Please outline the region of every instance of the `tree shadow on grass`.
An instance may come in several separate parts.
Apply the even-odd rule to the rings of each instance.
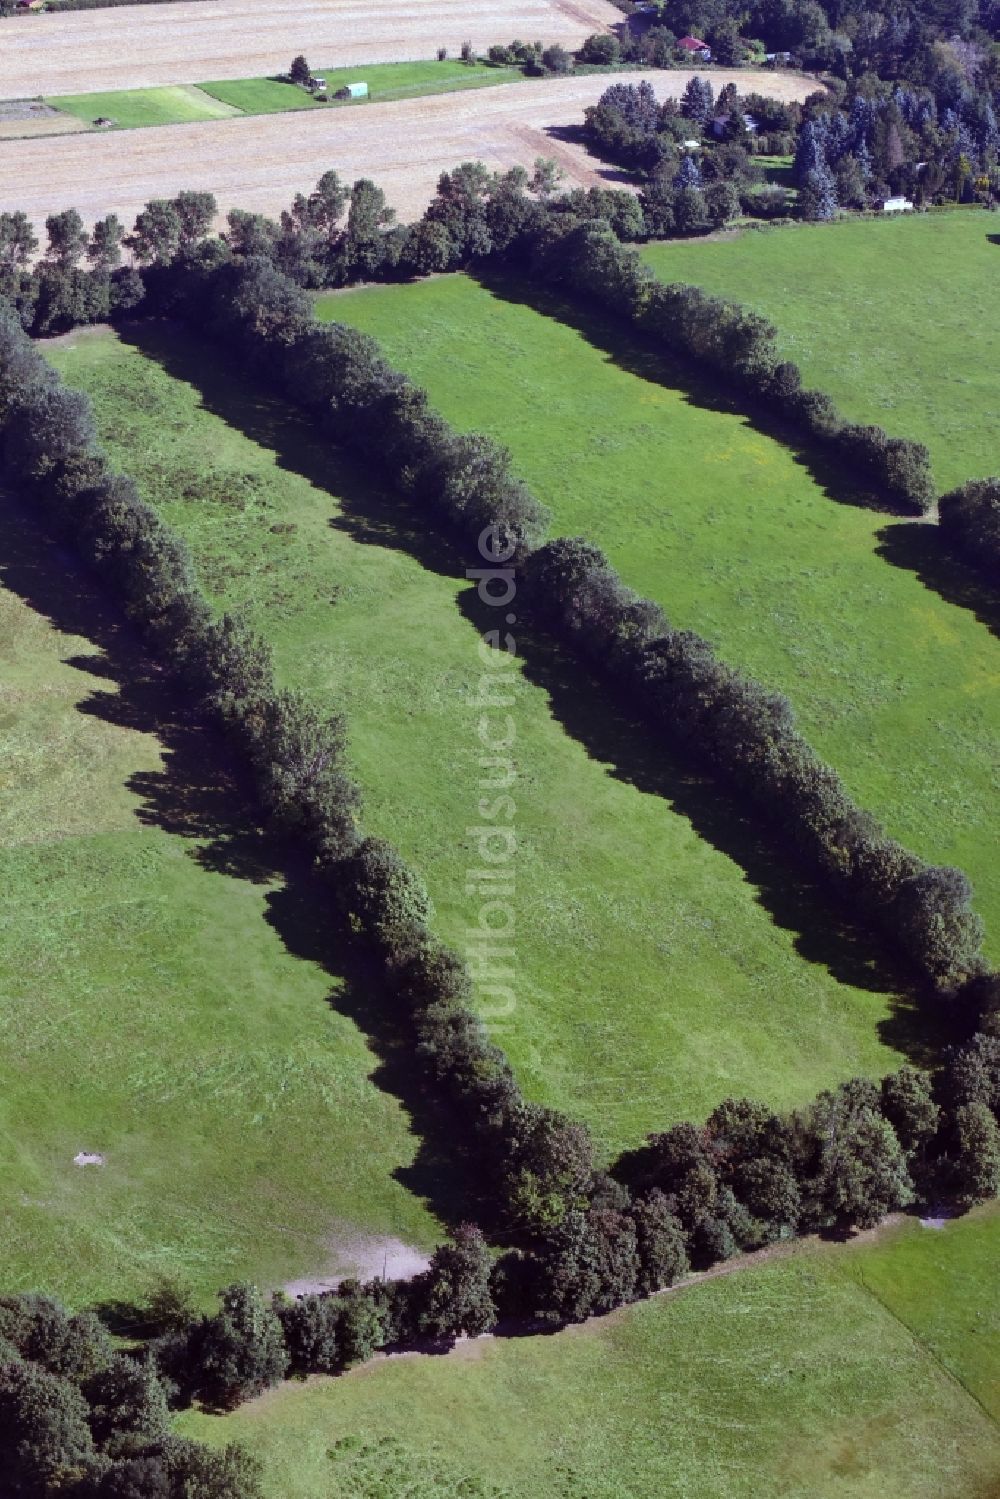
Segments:
[[[838,983],[886,997],[890,1012],[876,1023],[881,1041],[921,1065],[928,1065],[954,1037],[952,1029],[930,1011],[920,986],[906,976],[887,944],[853,918],[851,911],[802,863],[795,850],[783,845],[779,828],[763,823],[760,815],[720,781],[671,751],[637,713],[567,648],[529,627],[518,625],[517,648],[528,680],[543,690],[558,722],[611,776],[645,795],[657,796],[689,824],[700,839],[735,863],[742,871],[756,901],[778,927],[792,933],[795,951],[805,963],[825,969]],[[459,607],[480,633],[496,628],[495,613],[470,589],[459,597]]]
[[[330,523],[361,543],[407,552],[429,571],[448,577],[462,576],[468,561],[454,540],[441,536],[434,521],[425,519],[415,507],[405,507],[380,481],[377,472],[366,471],[361,462],[336,445],[312,419],[266,389],[264,383],[232,369],[233,354],[194,336],[183,324],[145,321],[126,325],[118,331],[121,339],[161,366],[172,377],[196,388],[204,409],[273,454],[279,468],[304,479],[338,501],[342,511]]]
[[[527,679],[543,690],[559,723],[610,774],[644,793],[660,797],[691,824],[697,835],[741,867],[758,900],[777,925],[794,933],[796,950],[805,962],[825,967],[839,983],[889,997],[890,1014],[877,1024],[884,1043],[924,1062],[945,1037],[931,1034],[920,996],[883,944],[851,918],[784,849],[774,830],[765,830],[720,783],[689,769],[653,739],[650,730],[625,707],[612,702],[605,687],[573,656],[542,635],[519,628],[517,642]],[[283,401],[232,375],[224,357],[183,331],[144,323],[129,330],[129,338],[173,375],[197,387],[206,409],[274,452],[280,465],[331,494],[339,506],[330,524],[361,543],[407,553],[428,569],[454,579],[481,560],[469,554],[469,545],[441,538],[435,521],[426,521],[417,508],[373,483],[354,462]],[[483,603],[473,587],[460,593],[457,607],[479,633],[496,627],[495,611]]]
[[[561,297],[553,289],[506,270],[489,266],[476,269],[475,278],[494,298],[530,307],[541,315],[572,328],[619,367],[647,381],[679,391],[687,403],[708,410],[734,415],[788,449],[795,463],[806,470],[826,498],[840,504],[879,512],[889,518],[897,514],[900,520],[878,531],[876,554],[893,565],[916,574],[921,583],[950,603],[970,610],[996,634],[1000,611],[986,584],[975,571],[950,554],[935,524],[922,522],[887,507],[886,501],[819,445],[804,443],[800,430],[782,421],[764,407],[726,393],[719,381],[705,375],[692,364],[657,348],[651,340],[628,328],[603,310]]]
[[[0,490],[0,582],[63,633],[84,638],[94,650],[72,656],[65,663],[108,686],[88,686],[76,709],[106,722],[156,737],[162,750],[162,767],[129,776],[128,789],[141,799],[135,813],[141,822],[192,842],[190,856],[205,869],[266,887],[266,918],[291,956],[321,966],[333,981],[328,1004],[358,1025],[377,1061],[371,1082],[401,1101],[419,1143],[413,1164],[396,1170],[395,1178],[446,1223],[482,1215],[482,1187],[462,1145],[462,1132],[439,1097],[426,1095],[412,1061],[414,1040],[374,962],[346,928],[329,884],[320,880],[303,852],[263,828],[248,776],[221,735],[204,726],[170,678],[145,651],[136,634],[69,550],[51,541],[17,499]]]
[[[614,365],[648,383],[662,385],[678,392],[688,404],[713,412],[737,416],[746,424],[781,443],[831,501],[888,515],[885,499],[857,479],[845,466],[814,444],[803,444],[800,430],[780,420],[774,413],[726,390],[719,377],[707,375],[693,363],[662,349],[650,338],[633,329],[596,305],[561,296],[556,288],[504,268],[488,265],[475,268],[474,278],[494,299],[528,307],[546,318],[575,330]]]
[[[1000,636],[1000,596],[979,572],[952,554],[942,541],[937,527],[915,522],[900,522],[883,528],[878,534],[879,546],[876,553],[895,566],[914,573],[925,586],[939,594],[948,604],[968,610],[994,635]]]

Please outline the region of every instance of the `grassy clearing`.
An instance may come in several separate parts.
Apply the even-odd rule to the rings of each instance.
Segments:
[[[152,126],[232,117],[240,111],[194,84],[76,95],[62,95],[45,101],[55,108],[89,124],[99,118],[109,118],[120,128]]]
[[[328,96],[350,83],[365,82],[369,85],[369,102],[379,102],[504,83],[522,79],[524,75],[518,68],[500,68],[485,64],[466,64],[458,60],[428,61],[366,65],[353,68],[313,68],[314,74],[326,78]],[[300,87],[271,79],[250,79],[206,83],[199,86],[206,92],[248,114],[271,113],[290,109],[323,107]]]
[[[494,1027],[530,1094],[584,1116],[612,1150],[677,1117],[699,1117],[728,1092],[748,1091],[788,1105],[853,1071],[884,1071],[896,1063],[892,1000],[804,890],[790,890],[733,811],[692,779],[634,757],[635,738],[594,691],[579,692],[579,671],[530,653],[515,705],[517,784],[516,1010]],[[443,935],[463,947],[479,904],[465,877],[479,862],[467,830],[478,823],[477,696],[482,673],[463,560],[446,558],[422,525],[372,488],[284,407],[232,376],[213,353],[181,333],[144,326],[135,331],[146,353],[106,333],[73,336],[52,351],[65,376],[92,395],[103,435],[116,463],[136,473],[145,493],[190,538],[205,583],[220,603],[246,605],[274,643],[281,673],[347,711],[352,758],[366,792],[369,824],[393,839],[428,877]]]
[[[398,1235],[427,1246],[440,1235],[432,1218],[393,1176],[413,1162],[417,1144],[397,1103],[369,1080],[376,1061],[343,1008],[352,1003],[346,982],[327,971],[295,938],[291,891],[268,861],[239,795],[214,770],[216,747],[170,715],[134,648],[65,552],[46,546],[19,512],[3,501],[0,555],[0,738],[3,770],[0,774],[0,993],[0,1131],[5,1165],[0,1184],[0,1218],[4,1225],[3,1288],[54,1290],[76,1303],[143,1293],[160,1272],[175,1273],[204,1298],[232,1278],[251,1275],[269,1284],[327,1269],[331,1242],[363,1232]],[[105,1166],[78,1168],[72,1160],[79,1150],[105,1153]]]
[[[1000,469],[1000,403],[997,392],[996,350],[1000,334],[1000,308],[984,289],[994,284],[1000,260],[998,216],[983,212],[960,212],[846,221],[830,225],[805,225],[700,241],[666,243],[646,248],[644,256],[663,279],[688,281],[754,306],[775,322],[785,354],[800,364],[806,381],[827,391],[851,418],[882,423],[890,432],[922,440],[930,447],[938,486],[945,488]]]
[[[211,1442],[241,1438],[261,1454],[274,1499],[320,1499],[402,1492],[416,1496],[469,1493],[537,1496],[541,1499],[642,1499],[654,1493],[691,1499],[802,1499],[869,1499],[890,1493],[912,1499],[987,1499],[1000,1471],[1000,1434],[994,1420],[963,1387],[977,1378],[969,1360],[990,1359],[994,1381],[1000,1359],[989,1266],[1000,1247],[1000,1222],[994,1209],[933,1234],[910,1222],[884,1243],[833,1249],[806,1248],[784,1259],[686,1289],[598,1323],[547,1338],[474,1342],[447,1358],[399,1359],[372,1365],[343,1379],[287,1387],[225,1418],[183,1417],[184,1430]],[[934,1287],[932,1316],[948,1326],[949,1348],[866,1287],[867,1278],[888,1280],[896,1304]]]
[[[553,510],[555,533],[585,535],[603,545],[628,583],[661,602],[674,622],[706,634],[726,659],[790,695],[806,736],[837,769],[858,801],[884,819],[892,834],[931,861],[958,864],[974,880],[994,959],[1000,957],[1000,865],[996,859],[997,645],[984,621],[966,603],[986,604],[965,570],[944,570],[930,528],[888,519],[849,503],[842,476],[823,472],[821,484],[790,450],[753,427],[708,386],[657,360],[608,320],[541,298],[528,306],[521,287],[498,280],[493,290],[457,275],[405,286],[367,289],[320,298],[320,316],[352,323],[380,338],[388,356],[429,390],[433,403],[459,427],[487,430],[511,447],[517,468]]]
[[[794,188],[795,184],[793,165],[794,158],[789,155],[764,155],[754,157],[754,164],[762,171],[764,180],[768,185]]]

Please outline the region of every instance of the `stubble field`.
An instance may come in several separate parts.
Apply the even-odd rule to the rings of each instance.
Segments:
[[[306,0],[292,7],[255,0],[195,0],[179,3],[24,17],[5,27],[0,57],[0,99],[183,83],[205,78],[240,78],[284,72],[297,52],[339,66],[430,57],[443,45],[454,55],[466,39],[478,50],[516,36],[576,47],[589,35],[620,22],[622,14],[604,0],[514,0],[508,5],[492,0],[437,0],[433,7],[390,0],[376,6],[360,6],[353,0]]]

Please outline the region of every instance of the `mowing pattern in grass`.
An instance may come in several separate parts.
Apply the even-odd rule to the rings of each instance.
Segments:
[[[341,1005],[366,1002],[314,961],[316,909],[302,905],[271,866],[238,794],[213,772],[214,748],[197,730],[173,719],[135,651],[65,552],[48,547],[5,501],[2,516],[0,630],[3,793],[0,814],[2,1104],[4,1291],[41,1288],[81,1301],[146,1292],[157,1273],[174,1272],[205,1297],[232,1278],[253,1276],[268,1284],[329,1269],[332,1241],[349,1242],[359,1230],[433,1244],[440,1230],[393,1175],[412,1162],[417,1144],[397,1103],[369,1080],[375,1060]],[[76,1166],[79,1151],[104,1153],[104,1166]],[[167,756],[153,732],[166,728]]]
[[[228,103],[193,85],[177,85],[153,88],[89,94],[59,96],[46,101],[54,107],[78,119],[91,122],[101,118],[111,119],[118,127],[142,127],[231,117],[241,112]]]
[[[912,570],[934,567],[933,578],[950,593],[950,575],[931,561],[940,553],[929,526],[896,522],[848,503],[841,476],[824,474],[828,494],[786,447],[755,429],[711,389],[654,358],[608,319],[541,298],[537,308],[512,300],[524,287],[498,279],[494,291],[458,275],[405,286],[368,289],[320,298],[320,316],[352,323],[381,339],[388,357],[427,388],[435,405],[458,427],[486,429],[511,447],[516,467],[554,512],[554,532],[584,535],[603,546],[628,583],[661,603],[673,621],[709,636],[725,659],[789,695],[806,736],[840,773],[853,796],[909,847],[931,861],[958,864],[973,880],[994,958],[1000,957],[1000,868],[996,851],[997,643],[971,609],[949,603]]]
[[[881,423],[892,433],[921,440],[929,446],[939,489],[1000,469],[1000,383],[997,376],[997,349],[1000,344],[1000,304],[992,292],[1000,272],[1000,240],[996,215],[962,210],[947,214],[846,221],[647,247],[643,255],[663,279],[686,281],[754,306],[775,323],[784,352],[801,366],[806,381],[827,391],[851,418]]]
[[[338,106],[338,101],[323,105],[304,89],[273,78],[246,79],[53,97],[45,102],[85,123],[108,117],[119,127],[153,126],[229,117],[243,114],[256,115]],[[369,100],[378,102],[501,84],[524,79],[520,69],[437,60],[410,63],[380,64],[352,69],[314,70],[326,79],[329,96],[348,83],[366,81],[369,87]]]
[[[802,891],[789,891],[733,811],[692,779],[634,757],[635,739],[568,662],[545,668],[532,656],[513,711],[517,737],[517,1008],[495,1028],[529,1093],[585,1118],[612,1150],[680,1117],[700,1117],[728,1092],[751,1092],[785,1105],[858,1070],[880,1072],[894,1065],[898,1055],[878,1038],[891,1006],[875,978]],[[467,872],[480,862],[468,830],[478,824],[477,697],[482,672],[462,560],[447,557],[421,524],[378,495],[286,409],[232,378],[211,351],[174,331],[136,330],[152,358],[106,334],[78,335],[52,352],[65,376],[91,393],[104,439],[118,464],[134,471],[150,500],[191,540],[205,584],[220,601],[245,604],[274,643],[281,672],[347,712],[351,754],[367,793],[369,825],[392,838],[429,879],[442,935],[463,947],[479,901],[466,888]],[[752,879],[721,848],[748,861]]]
[[[350,83],[367,82],[370,100],[376,102],[499,84],[522,79],[524,75],[517,68],[499,68],[483,64],[467,65],[458,60],[434,60],[333,69],[314,68],[315,75],[326,78],[328,96]],[[292,109],[323,107],[300,87],[270,79],[249,79],[205,83],[199,86],[204,92],[248,114],[272,113]]]
[[[281,1499],[338,1499],[342,1495],[395,1493],[404,1474],[417,1494],[499,1493],[544,1499],[645,1499],[652,1494],[688,1499],[867,1499],[890,1494],[913,1499],[987,1499],[1000,1466],[996,1372],[1000,1358],[990,1267],[1000,1249],[1000,1224],[995,1209],[933,1233],[909,1222],[883,1244],[820,1250],[810,1247],[749,1272],[741,1271],[633,1308],[605,1321],[545,1339],[479,1341],[443,1358],[383,1362],[340,1380],[284,1388],[224,1419],[185,1415],[183,1430],[210,1442],[243,1439],[264,1459],[268,1494]]]

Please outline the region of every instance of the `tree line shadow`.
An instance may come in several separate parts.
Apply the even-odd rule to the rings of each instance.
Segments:
[[[357,1024],[376,1060],[371,1082],[401,1102],[418,1143],[413,1164],[395,1170],[394,1177],[446,1224],[480,1215],[483,1204],[481,1183],[445,1101],[426,1093],[412,1064],[414,1040],[377,967],[348,929],[329,885],[319,879],[306,855],[263,825],[248,774],[223,737],[200,721],[194,705],[147,653],[136,633],[70,551],[52,540],[21,502],[0,490],[0,582],[61,632],[83,638],[92,649],[67,658],[65,664],[107,685],[88,687],[75,708],[104,722],[156,737],[163,755],[160,769],[136,771],[125,784],[139,800],[135,815],[141,823],[192,842],[189,854],[202,868],[267,888],[266,919],[291,957],[319,965],[332,981],[328,1005]]]
[[[527,681],[542,690],[559,724],[610,776],[666,801],[710,845],[742,869],[756,899],[776,925],[793,933],[795,950],[805,962],[823,967],[840,983],[888,997],[889,1012],[877,1025],[882,1040],[919,1063],[927,1062],[948,1038],[923,1004],[920,991],[903,973],[886,946],[859,924],[797,860],[722,783],[686,764],[653,739],[647,726],[609,691],[576,657],[522,622],[517,629],[517,646]],[[329,524],[359,543],[405,552],[430,571],[455,579],[480,560],[454,538],[443,538],[416,508],[372,480],[360,466],[284,402],[231,370],[226,357],[181,329],[142,322],[125,335],[173,376],[198,389],[204,408],[274,453],[279,466],[304,478],[337,502]],[[478,633],[497,627],[496,613],[471,587],[460,592],[457,608]]]
[[[602,309],[562,297],[551,287],[504,269],[488,265],[476,268],[475,280],[496,299],[527,307],[544,317],[571,327],[618,367],[643,380],[677,390],[688,404],[710,411],[733,415],[785,447],[828,499],[836,503],[887,514],[884,499],[855,476],[846,465],[815,443],[804,442],[802,432],[763,406],[727,394],[720,381],[705,374],[692,363],[655,346],[651,339],[625,326]],[[876,555],[894,566],[916,574],[920,582],[952,605],[970,610],[993,634],[1000,636],[1000,599],[976,570],[948,551],[936,525],[905,516],[891,521],[876,533]]]

